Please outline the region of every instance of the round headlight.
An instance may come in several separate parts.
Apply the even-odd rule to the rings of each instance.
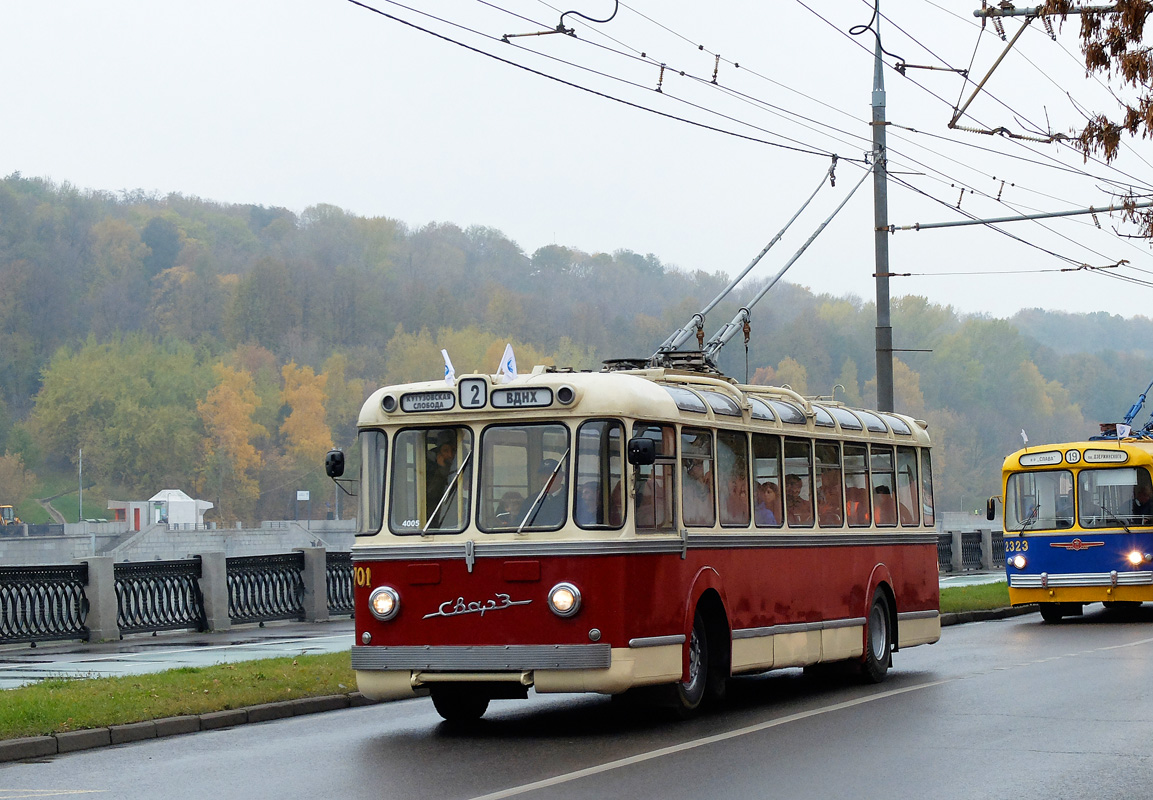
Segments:
[[[399,595],[393,588],[385,586],[375,588],[370,594],[368,601],[369,609],[373,616],[381,621],[387,621],[393,619],[399,611]]]
[[[1018,554],[1012,558],[1012,562],[1013,566],[1018,569],[1024,569],[1027,563],[1026,558],[1022,554]]]
[[[572,617],[579,611],[581,604],[581,595],[578,589],[571,583],[564,582],[558,584],[551,589],[548,595],[548,604],[551,610],[560,617]]]
[[[1127,559],[1132,566],[1138,566],[1145,562],[1145,555],[1139,551],[1135,550],[1129,553]]]

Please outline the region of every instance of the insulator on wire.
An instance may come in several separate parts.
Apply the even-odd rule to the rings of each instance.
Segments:
[[[712,78],[712,84],[717,85],[717,78],[719,70],[719,65],[720,57],[718,53],[715,58],[714,72]]]
[[[1003,22],[1000,17],[993,17],[992,19],[995,31],[1003,41],[1007,41],[1007,37],[1005,33]]]
[[[666,65],[662,63],[660,66],[660,71],[659,75],[658,84],[655,91],[663,93],[662,88],[663,82],[663,78],[665,71]]]
[[[1043,24],[1045,28],[1046,32],[1053,41],[1057,41],[1057,39],[1050,16],[1042,16]]]

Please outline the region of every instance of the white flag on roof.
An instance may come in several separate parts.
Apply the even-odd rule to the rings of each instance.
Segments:
[[[1118,424],[1116,429],[1117,435],[1118,440],[1124,439],[1130,435],[1131,431],[1131,426],[1124,424]]]
[[[503,383],[508,383],[517,377],[517,370],[514,352],[511,343],[507,343],[498,371]]]
[[[445,365],[445,371],[444,375],[445,381],[448,386],[454,386],[455,382],[455,371],[446,349],[441,350]]]
[[[1028,436],[1023,428],[1020,433],[1022,439],[1025,446],[1029,445],[1028,444]]]

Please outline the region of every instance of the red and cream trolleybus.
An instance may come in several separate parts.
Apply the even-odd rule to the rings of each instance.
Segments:
[[[597,373],[538,367],[507,382],[486,374],[381,388],[366,401],[359,418],[358,534],[353,549],[357,638],[351,655],[360,691],[372,699],[394,699],[429,694],[445,719],[478,718],[493,698],[525,697],[528,691],[620,693],[643,687],[686,715],[722,692],[729,676],[836,662],[854,663],[868,680],[881,681],[896,649],[937,641],[940,635],[938,572],[929,438],[923,421],[803,398],[787,389],[740,384],[713,371],[648,367],[642,363],[613,365]],[[326,465],[330,477],[344,474],[344,454],[334,450]]]

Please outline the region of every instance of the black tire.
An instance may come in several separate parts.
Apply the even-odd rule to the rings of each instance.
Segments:
[[[889,603],[884,593],[879,588],[875,593],[866,622],[865,639],[865,652],[860,671],[863,679],[870,683],[879,683],[883,681],[891,664],[892,640],[891,618],[889,612]]]
[[[677,684],[673,689],[673,708],[676,715],[682,718],[688,718],[699,712],[706,694],[709,676],[709,654],[707,633],[704,618],[699,610],[695,613],[693,627],[689,642],[689,671],[688,680]]]
[[[1045,623],[1059,623],[1064,615],[1064,608],[1062,604],[1058,603],[1039,603],[1041,617]]]
[[[489,697],[483,694],[460,687],[452,686],[434,686],[431,693],[434,706],[439,714],[449,723],[463,723],[474,722],[480,719],[486,711],[490,701]]]

